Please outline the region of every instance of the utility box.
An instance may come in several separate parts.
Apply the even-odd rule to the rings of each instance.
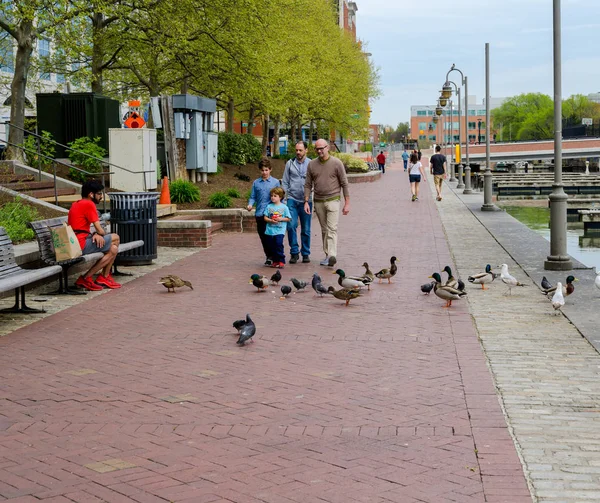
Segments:
[[[108,129],[120,127],[119,101],[94,93],[36,93],[37,126],[40,133],[45,130],[51,133],[55,141],[63,144],[67,144],[81,137],[100,138],[99,145],[110,152]],[[56,157],[68,157],[68,150],[56,144]]]
[[[216,111],[216,100],[187,94],[183,95],[173,95],[173,104],[175,128],[175,134],[177,138],[186,139],[186,168],[201,173],[213,173],[217,172],[218,136],[214,129],[214,115]]]
[[[131,192],[144,192],[157,189],[157,141],[156,130],[144,128],[133,129],[111,128],[109,132],[109,139],[110,151],[109,162],[111,163],[110,170],[112,172],[110,184],[111,188]]]

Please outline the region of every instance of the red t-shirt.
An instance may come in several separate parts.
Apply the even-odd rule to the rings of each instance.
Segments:
[[[83,249],[90,230],[90,225],[99,220],[98,213],[96,206],[90,199],[82,199],[72,204],[71,208],[68,214],[68,223],[74,231],[84,231],[85,233],[76,232],[81,248]]]
[[[381,164],[385,164],[386,160],[385,154],[381,153],[376,157],[378,163]]]

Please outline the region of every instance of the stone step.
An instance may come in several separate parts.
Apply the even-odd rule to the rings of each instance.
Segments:
[[[12,173],[0,173],[0,185],[6,186],[7,184],[24,182],[35,181],[34,175],[27,175],[29,174],[20,175]]]
[[[8,183],[4,183],[3,186],[6,188],[17,191],[29,191],[39,189],[53,189],[54,185],[53,181],[31,181],[27,180],[25,181],[20,181]]]
[[[21,192],[35,198],[53,198],[55,193],[53,188],[48,188],[46,189],[22,190]],[[56,192],[59,196],[70,195],[76,194],[76,188],[58,188]]]

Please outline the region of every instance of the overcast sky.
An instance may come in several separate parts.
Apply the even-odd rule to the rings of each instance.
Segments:
[[[382,95],[372,106],[371,123],[396,125],[410,119],[410,105],[434,105],[452,62],[468,76],[469,95],[476,95],[479,104],[485,96],[485,43],[490,42],[490,93],[492,97],[508,97],[527,92],[540,92],[553,96],[553,0],[428,0],[412,3],[396,0],[357,0],[357,35],[365,44],[365,52],[370,52],[375,66],[379,68]],[[600,0],[562,0],[562,73],[563,97],[600,91]],[[459,84],[460,74],[452,71],[449,78]]]

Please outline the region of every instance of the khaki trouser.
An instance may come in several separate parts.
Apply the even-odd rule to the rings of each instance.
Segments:
[[[323,250],[327,256],[333,256],[337,257],[337,229],[339,217],[341,199],[336,199],[338,200],[324,202],[314,201],[314,208],[321,227],[323,246]]]

